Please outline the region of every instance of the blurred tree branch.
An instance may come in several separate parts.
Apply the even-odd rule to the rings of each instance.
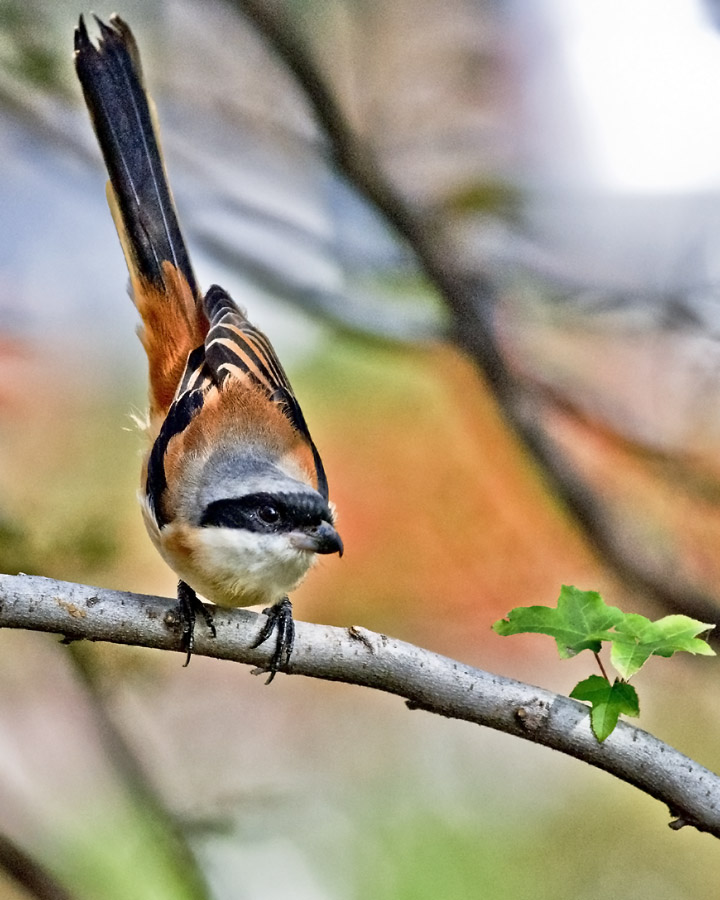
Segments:
[[[152,841],[158,855],[165,854],[175,868],[188,896],[197,900],[211,900],[212,893],[191,841],[187,837],[181,820],[169,807],[153,782],[145,772],[138,757],[129,745],[123,732],[114,722],[102,692],[100,682],[81,645],[72,644],[69,649],[75,672],[82,681],[87,691],[87,701],[90,705],[107,754],[129,788],[135,801],[140,805],[147,816],[152,829]]]
[[[535,386],[520,379],[508,367],[493,328],[495,289],[492,278],[478,269],[470,271],[455,248],[442,215],[409,205],[386,176],[371,147],[353,128],[333,90],[316,61],[284,3],[267,4],[266,0],[230,0],[231,4],[249,20],[274,53],[290,70],[310,105],[326,141],[333,164],[352,186],[372,203],[411,250],[429,281],[437,290],[451,315],[450,339],[471,358],[487,382],[512,430],[537,464],[551,491],[558,497],[576,521],[599,558],[619,576],[625,584],[675,612],[681,612],[720,626],[720,613],[711,596],[688,585],[673,583],[643,564],[631,553],[606,518],[602,503],[539,423],[538,404],[543,401]],[[719,626],[715,640],[720,639]]]
[[[72,900],[72,895],[32,856],[4,835],[0,834],[0,869],[27,892],[27,896],[41,900]]]
[[[720,838],[720,777],[644,731],[622,721],[606,741],[600,745],[589,728],[589,708],[571,699],[514,680],[497,676],[403,642],[356,627],[346,629],[297,622],[297,639],[289,673],[375,688],[405,698],[409,707],[483,725],[560,751],[606,771],[666,804],[674,818],[670,825],[676,829],[688,824]],[[178,651],[180,638],[177,602],[171,599],[113,591],[38,577],[0,575],[0,627],[28,629],[61,634],[69,641],[84,639]],[[253,665],[262,671],[269,659],[271,647],[251,648],[259,630],[260,616],[245,609],[228,609],[214,608],[217,638],[212,640],[201,626],[196,633],[196,654]]]

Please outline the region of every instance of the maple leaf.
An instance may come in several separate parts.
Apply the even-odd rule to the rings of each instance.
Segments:
[[[612,640],[609,629],[621,621],[625,615],[618,608],[607,606],[598,592],[592,591],[583,591],[571,586],[563,585],[556,608],[537,606],[515,608],[508,613],[507,618],[495,622],[492,627],[499,634],[505,636],[526,632],[547,634],[555,638],[560,658],[569,658],[586,649],[596,653],[600,650],[602,640]]]
[[[635,717],[639,717],[639,700],[634,687],[623,681],[617,680],[611,685],[607,679],[598,675],[593,675],[577,684],[570,694],[572,698],[588,701],[591,705],[591,728],[598,741],[602,742],[612,733],[618,721],[619,715],[623,714]]]
[[[563,585],[556,608],[540,606],[520,607],[511,610],[507,617],[494,623],[492,627],[499,634],[504,636],[522,633],[542,633],[554,637],[561,658],[569,658],[586,649],[598,654],[603,640],[611,643],[611,661],[622,677],[611,684],[605,675],[605,669],[600,665],[603,676],[593,675],[576,685],[570,697],[591,702],[591,727],[598,740],[604,741],[615,727],[620,714],[639,716],[639,703],[636,691],[627,682],[652,655],[668,657],[680,651],[709,656],[716,654],[700,634],[715,627],[683,615],[669,615],[654,622],[639,614],[623,613],[620,609],[606,605],[599,593]]]
[[[683,615],[669,615],[654,622],[641,615],[627,613],[615,627],[615,632],[612,636],[611,662],[623,679],[628,679],[639,670],[651,655],[670,657],[676,652],[681,651],[710,656],[715,654],[711,647],[696,635],[713,629],[713,625],[703,623]]]

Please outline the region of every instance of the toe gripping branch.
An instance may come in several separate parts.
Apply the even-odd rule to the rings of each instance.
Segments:
[[[183,581],[179,581],[177,594],[180,608],[180,617],[182,625],[181,648],[186,651],[186,659],[183,666],[187,667],[193,654],[195,642],[194,638],[196,620],[199,613],[202,617],[213,638],[216,637],[216,629],[212,613],[199,599],[195,591]]]
[[[268,617],[252,647],[257,648],[277,632],[275,648],[267,668],[269,676],[265,684],[270,684],[279,670],[288,666],[294,645],[295,631],[291,601],[287,597],[262,612]],[[195,646],[195,627],[198,615],[202,616],[212,636],[216,638],[216,629],[212,613],[199,599],[195,591],[181,580],[178,584],[178,597],[182,627],[181,647],[186,653],[185,667],[189,664]]]
[[[266,684],[271,683],[279,669],[288,666],[294,645],[295,627],[292,612],[292,604],[288,597],[284,597],[281,601],[263,611],[263,614],[267,616],[267,620],[252,648],[257,648],[272,636],[273,632],[277,632],[276,645],[268,667],[269,675]]]

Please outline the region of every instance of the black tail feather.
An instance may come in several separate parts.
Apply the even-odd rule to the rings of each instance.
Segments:
[[[75,66],[108,171],[129,246],[123,249],[134,257],[127,263],[136,267],[138,273],[160,287],[163,283],[162,262],[169,261],[184,275],[194,294],[198,295],[197,285],[178,222],[145,90],[137,46],[129,27],[117,16],[111,17],[109,25],[96,18],[101,33],[97,48],[90,40],[85,22],[81,15],[75,34]]]

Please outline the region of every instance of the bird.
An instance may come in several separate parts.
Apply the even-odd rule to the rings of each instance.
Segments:
[[[291,661],[295,629],[289,592],[299,585],[320,554],[344,554],[323,463],[286,374],[267,336],[249,321],[244,310],[217,284],[202,293],[196,280],[169,185],[155,121],[155,108],[146,90],[138,47],[130,27],[115,13],[107,23],[95,17],[100,34],[94,42],[81,15],[74,36],[74,64],[108,174],[107,198],[130,275],[130,292],[140,317],[139,335],[147,355],[149,377],[148,448],[143,461],[139,496],[144,522],[153,544],[179,578],[177,595],[182,626],[180,641],[188,665],[194,648],[197,616],[202,616],[211,635],[216,636],[214,616],[198,595],[222,607],[265,605],[266,619],[253,646],[257,647],[275,635],[267,683]]]

